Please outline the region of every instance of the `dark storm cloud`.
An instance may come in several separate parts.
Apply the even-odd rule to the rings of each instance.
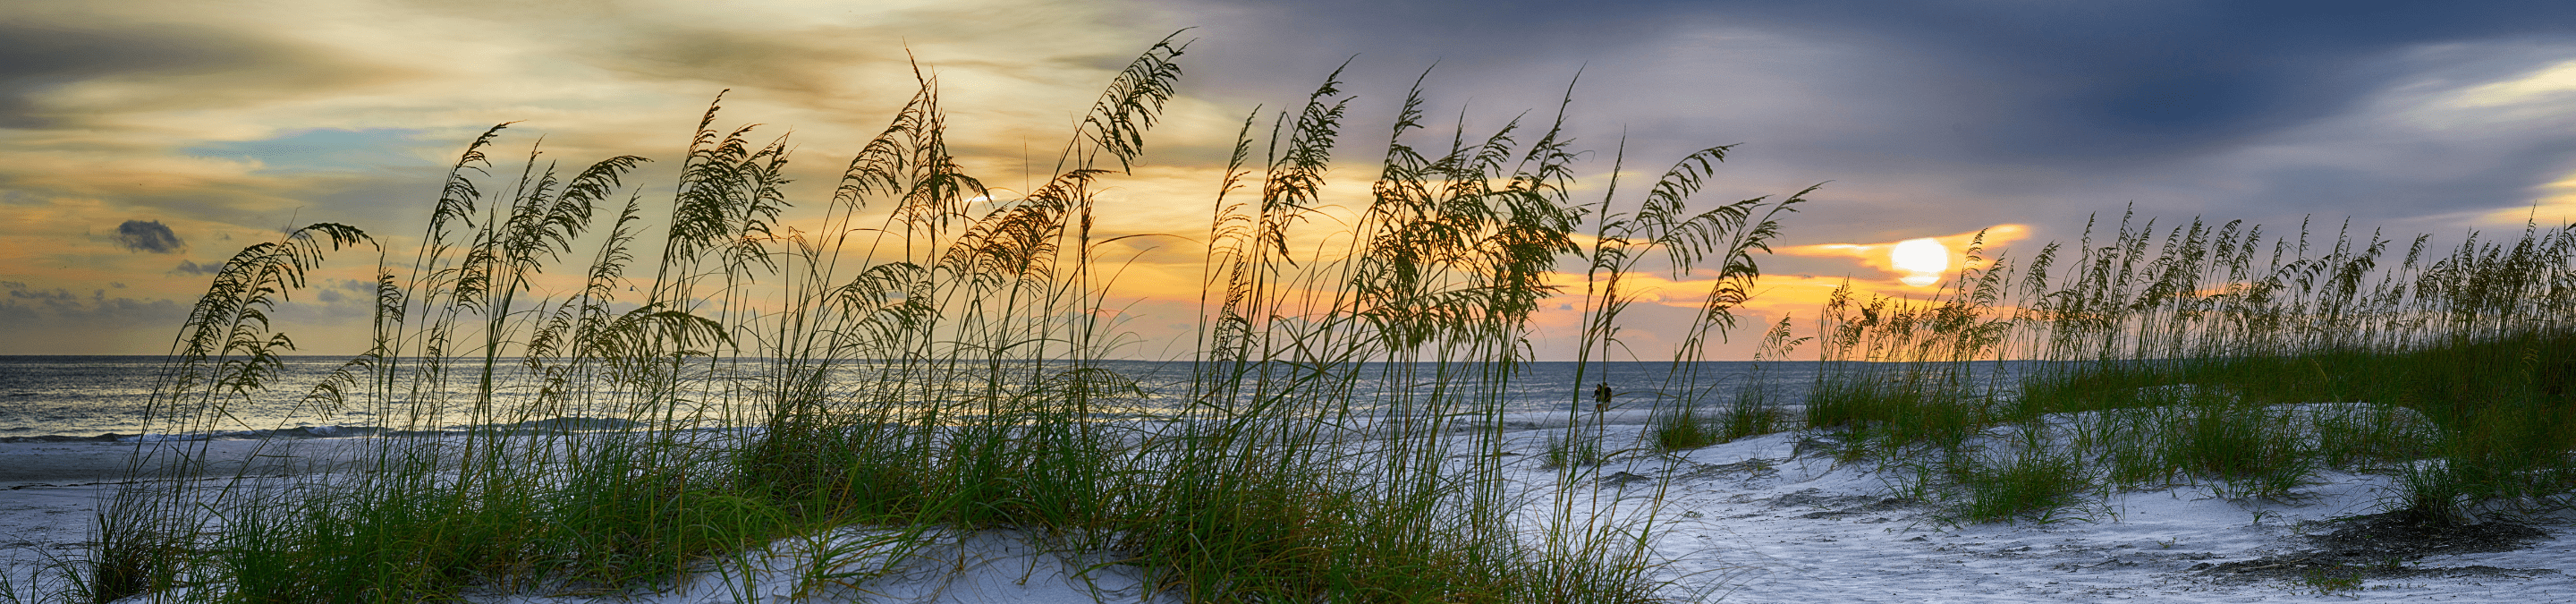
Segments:
[[[184,244],[172,230],[158,221],[128,220],[117,227],[117,244],[132,251],[156,253],[176,253],[183,248]]]
[[[1430,2],[1402,4],[1355,0],[1262,15],[1276,36],[1329,40],[1320,47],[1378,57],[1519,61],[1572,53],[1574,63],[1624,59],[1610,51],[1693,27],[1734,27],[1783,33],[1791,38],[1868,48],[1883,58],[1928,66],[1955,87],[1952,95],[1850,100],[1906,104],[1947,116],[1974,133],[1976,150],[2002,158],[2041,160],[2138,158],[2183,153],[2345,111],[2358,98],[2403,75],[2377,67],[2386,54],[2409,46],[2452,41],[2560,37],[2576,32],[2576,2],[2012,2],[1990,1],[1900,2],[1866,0],[1633,2],[1613,4],[1545,2]],[[1803,75],[1830,80],[1838,75],[1827,70]]]
[[[2576,157],[2576,138],[2559,137],[2517,146],[2471,168],[2439,171],[2411,170],[2403,166],[2292,165],[2273,167],[2248,175],[2249,198],[2262,200],[2267,208],[2280,215],[2314,215],[2320,219],[2337,219],[2359,213],[2377,224],[2382,218],[2401,219],[2414,215],[2443,215],[2462,210],[2500,210],[2524,207],[2534,199],[2529,188],[2568,170],[2567,158]],[[2441,225],[2408,225],[2413,229],[2437,228]]]
[[[1592,122],[1584,146],[1600,149],[1625,132],[1633,165],[1708,145],[1743,142],[1710,195],[1769,194],[1819,181],[1833,180],[1801,219],[1857,230],[1827,237],[1910,237],[2009,222],[2048,223],[2042,238],[2071,237],[2089,212],[2113,212],[2133,201],[2147,214],[2296,222],[2303,213],[2388,223],[2527,206],[2539,185],[2560,180],[2576,163],[2576,125],[2559,102],[2507,129],[2421,123],[2422,110],[2454,111],[2444,100],[2407,91],[2445,92],[2520,76],[2576,57],[2576,2],[2300,2],[1716,1],[1599,3],[1338,1],[1289,7],[1223,0],[1166,0],[1177,12],[1213,16],[1208,54],[1245,68],[1194,71],[1206,88],[1243,90],[1241,99],[1278,104],[1313,84],[1290,75],[1317,72],[1356,52],[1360,85],[1438,61],[1434,102],[1472,101],[1488,112],[1544,104],[1526,89],[1584,70],[1574,109]],[[1400,85],[1366,91],[1354,114],[1391,103]],[[1385,118],[1356,114],[1352,122],[1373,130]]]
[[[1999,89],[2005,102],[1982,117],[2001,128],[1984,144],[1989,152],[2025,158],[2149,156],[2198,150],[2242,136],[2310,121],[2350,109],[2353,101],[2403,75],[2376,67],[2388,54],[2410,46],[2432,43],[2563,36],[2576,30],[2576,4],[2560,2],[1882,2],[1826,1],[1794,3],[1728,3],[1709,10],[1839,34],[1878,38],[1912,51],[1937,53],[1978,84]]]

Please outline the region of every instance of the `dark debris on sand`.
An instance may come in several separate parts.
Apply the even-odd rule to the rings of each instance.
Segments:
[[[2436,522],[2398,511],[2352,517],[2329,522],[2340,527],[2329,533],[2307,537],[2316,549],[2243,561],[2195,565],[2191,570],[2224,583],[2328,578],[2357,580],[2435,577],[2500,576],[2520,577],[2557,572],[2549,569],[2512,569],[2478,565],[2447,567],[2418,566],[2413,563],[2427,556],[2510,551],[2527,547],[2550,536],[2538,528],[2509,520],[2491,519],[2473,524]]]

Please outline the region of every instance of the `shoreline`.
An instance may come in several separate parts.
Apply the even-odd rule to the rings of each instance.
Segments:
[[[365,449],[356,445],[366,439],[336,438],[292,440],[281,452],[278,441],[236,440],[193,441],[182,443],[88,442],[48,442],[0,443],[0,490],[12,491],[43,487],[68,487],[123,483],[137,478],[129,472],[134,454],[145,447],[185,444],[193,447],[202,443],[208,462],[198,471],[183,477],[160,477],[167,472],[154,471],[142,473],[150,479],[228,478],[238,475],[273,476],[311,471],[314,464],[328,464],[347,460]]]
[[[210,462],[196,477],[218,477],[236,474],[268,476],[310,470],[309,464],[345,461],[366,450],[361,443],[373,443],[385,438],[416,438],[420,436],[362,436],[245,438],[223,437],[203,439],[135,441],[136,435],[116,435],[114,441],[101,437],[66,438],[58,440],[0,442],[0,491],[49,486],[76,486],[125,481],[132,454],[150,447],[204,447]],[[1607,427],[1640,427],[1655,419],[1651,411],[1630,409],[1605,413],[1511,412],[1500,416],[1501,431],[1508,433],[1558,430],[1573,424]],[[1492,427],[1481,417],[1466,417],[1450,429],[1454,434]],[[292,458],[270,457],[258,463],[246,464],[245,460],[264,448],[263,457],[274,455],[282,443]],[[1804,406],[1785,406],[1783,412],[1796,413]],[[1160,422],[1136,422],[1140,429]],[[505,434],[512,438],[534,436],[530,434]],[[462,437],[461,433],[430,438]]]
[[[2282,502],[2231,497],[2205,484],[2119,492],[2053,521],[1949,525],[1937,505],[1891,490],[1904,468],[1867,462],[1840,462],[1802,446],[1811,433],[1786,431],[1687,451],[1623,455],[1564,482],[1539,459],[1552,429],[1505,428],[1507,480],[1528,504],[1513,521],[1525,530],[1543,529],[1552,492],[1608,495],[1603,513],[1636,517],[1648,488],[1666,492],[1650,547],[1670,563],[1655,572],[1674,589],[1747,602],[1863,602],[1910,595],[2006,602],[2108,601],[2142,596],[2185,602],[2334,599],[2340,601],[2551,601],[2576,599],[2576,525],[2563,518],[2536,522],[2549,536],[2507,551],[2441,553],[2404,562],[2405,578],[2374,578],[2354,589],[2320,596],[2298,579],[2212,570],[2237,563],[2294,558],[2314,549],[2309,541],[2375,509],[2392,485],[2390,476],[2325,471]],[[98,501],[112,492],[134,443],[0,443],[0,470],[56,477],[58,482],[8,485],[0,497],[0,557],[26,564],[77,556],[88,538]],[[989,593],[1032,593],[1043,585],[1013,583],[1025,570],[1067,553],[1013,542],[1000,533],[969,531],[950,537],[980,561],[957,576],[928,572],[879,588],[931,592],[939,585],[1010,585]],[[727,601],[718,589],[678,593],[628,593],[599,597],[482,594],[473,602],[631,602],[669,604]],[[856,526],[779,539],[741,554],[746,562],[788,573],[799,549],[876,529]],[[298,442],[296,461],[340,459],[369,439],[330,439],[325,449]],[[238,463],[256,441],[214,441],[207,450]],[[1620,428],[1603,445],[1616,449],[1642,444]],[[942,558],[966,554],[941,548]]]

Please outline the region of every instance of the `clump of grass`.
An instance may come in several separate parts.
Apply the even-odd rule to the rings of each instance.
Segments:
[[[1958,521],[1974,523],[2027,519],[2045,523],[2056,519],[2055,512],[2079,504],[2079,495],[2091,488],[2087,470],[2082,463],[2070,456],[2025,452],[1992,466],[1972,461],[1953,461],[1944,470],[1964,493],[1949,511]]]
[[[1728,441],[1700,419],[1683,417],[1659,421],[1652,429],[1653,441],[1658,450],[1673,451],[1700,448]],[[1551,445],[1551,452],[1558,447]]]
[[[2175,417],[2161,444],[2165,450],[2161,458],[2195,476],[2212,478],[2231,484],[2244,496],[2276,496],[2285,494],[2312,470],[2313,453],[2302,443],[2300,435],[2290,429],[2286,414],[2221,400],[2217,402],[2196,402]]]
[[[2302,576],[2302,583],[2321,595],[2331,595],[2363,589],[2365,574],[2357,569],[2348,573],[2338,573],[2323,569],[2310,569]]]
[[[1785,412],[1765,399],[1754,397],[1743,397],[1729,403],[1710,423],[1710,431],[1717,442],[1725,442],[1753,436],[1780,432],[1788,426],[1788,419]]]
[[[1993,425],[1996,419],[1986,398],[1914,382],[1910,379],[1896,382],[1826,382],[1810,394],[1808,424],[1812,428],[1838,428],[1847,430],[1850,455],[1893,455],[1927,446],[1938,450],[1954,450],[1965,446],[1981,429]]]
[[[670,585],[711,569],[746,575],[764,543],[854,524],[892,529],[879,545],[906,552],[949,530],[1012,529],[1072,551],[1130,551],[1156,590],[1198,601],[1651,601],[1643,522],[1576,488],[1552,495],[1557,520],[1535,537],[1509,522],[1523,504],[1501,491],[1501,400],[1527,356],[1528,318],[1555,289],[1544,277],[1566,255],[1588,262],[1586,352],[1610,350],[1627,296],[1615,283],[1648,250],[1667,254],[1680,272],[1714,258],[1720,279],[1689,334],[1722,336],[1759,273],[1751,259],[1778,231],[1774,217],[1802,199],[1746,200],[1693,214],[1685,205],[1728,148],[1703,149],[1673,167],[1632,211],[1568,198],[1576,152],[1558,120],[1532,139],[1517,121],[1481,139],[1460,134],[1429,152],[1406,143],[1424,119],[1419,81],[1390,132],[1384,165],[1340,249],[1298,252],[1286,243],[1333,206],[1320,198],[1349,100],[1335,74],[1261,137],[1248,116],[1211,213],[1201,331],[1184,392],[1149,392],[1102,362],[1121,340],[1099,310],[1116,306],[1093,228],[1095,191],[1140,159],[1145,132],[1175,92],[1185,41],[1155,43],[1107,85],[1041,185],[1015,199],[995,195],[951,156],[934,76],[847,165],[828,199],[797,200],[784,177],[791,144],[718,125],[721,95],[692,133],[662,220],[637,191],[613,202],[645,158],[621,155],[568,174],[535,155],[511,172],[487,155],[503,126],[477,137],[453,166],[411,260],[377,263],[374,345],[302,397],[304,418],[367,412],[381,435],[332,472],[210,481],[150,480],[196,473],[212,456],[202,440],[146,446],[102,518],[82,600],[102,602],[144,594],[195,601],[407,601],[452,599],[469,590],[613,592]],[[379,245],[358,228],[324,223],[245,251],[227,264],[189,319],[152,401],[151,431],[184,433],[241,427],[231,410],[262,398],[292,343],[265,316],[335,252]],[[834,545],[807,580],[857,586],[901,559]],[[1567,479],[1599,461],[1600,425],[1569,427]],[[1588,217],[1600,226],[1589,249],[1572,236]],[[1666,391],[1704,390],[1699,377],[1682,375]],[[270,441],[261,454],[292,455],[292,441]],[[548,291],[554,271],[578,288]],[[819,236],[785,226],[819,220]]]
[[[2125,214],[2116,225],[2090,225],[2077,247],[2049,244],[2024,262],[1984,264],[1972,248],[1970,269],[1928,301],[1834,297],[1820,326],[1828,369],[1810,402],[1807,426],[1851,431],[1857,455],[1929,450],[1958,456],[1987,428],[2055,414],[2087,418],[2075,438],[2093,474],[2109,485],[2143,486],[2207,480],[2243,496],[2286,496],[2322,468],[2398,472],[2410,493],[2391,505],[2445,519],[2496,506],[2560,508],[2576,490],[2570,471],[2568,359],[2576,334],[2560,326],[2576,305],[2576,232],[2528,227],[2518,239],[2489,241],[2474,233],[2447,254],[2430,249],[2426,235],[2404,242],[2344,229],[2321,241],[2304,225],[2295,237],[2270,237],[2259,227],[2199,222],[2167,229]],[[2031,369],[2002,389],[2014,359]]]

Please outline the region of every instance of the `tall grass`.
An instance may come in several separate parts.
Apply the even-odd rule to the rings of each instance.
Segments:
[[[946,530],[1011,530],[1063,552],[1121,552],[1159,591],[1207,602],[1319,601],[1627,602],[1653,600],[1643,533],[1651,518],[1571,489],[1553,496],[1554,522],[1533,536],[1512,521],[1526,503],[1502,482],[1501,397],[1529,357],[1528,320],[1558,287],[1547,275],[1565,257],[1589,263],[1585,358],[1612,350],[1627,295],[1616,283],[1647,252],[1664,252],[1678,271],[1714,258],[1722,279],[1688,333],[1694,343],[1729,329],[1788,201],[1748,200],[1693,214],[1684,205],[1728,148],[1694,153],[1666,174],[1634,211],[1569,198],[1577,154],[1559,116],[1543,132],[1512,125],[1425,151],[1408,143],[1425,124],[1420,79],[1403,103],[1369,199],[1332,249],[1292,250],[1297,231],[1317,223],[1347,103],[1337,71],[1294,111],[1247,117],[1213,204],[1197,349],[1186,391],[1153,393],[1104,365],[1120,336],[1101,311],[1119,296],[1096,256],[1095,193],[1141,158],[1145,134],[1175,92],[1186,42],[1163,39],[1113,78],[1063,149],[1047,182],[1012,200],[995,194],[951,156],[936,77],[919,72],[920,90],[846,165],[828,200],[791,200],[785,171],[793,146],[752,126],[718,127],[720,102],[698,119],[658,228],[644,189],[624,182],[648,159],[622,155],[569,171],[537,154],[507,172],[490,157],[504,126],[479,135],[452,168],[412,257],[396,262],[364,231],[318,224],[236,256],[190,316],[152,400],[150,432],[189,434],[242,426],[232,411],[264,396],[294,343],[266,317],[334,252],[375,253],[374,344],[302,397],[306,418],[373,422],[381,430],[346,460],[292,476],[186,481],[216,454],[207,441],[159,442],[138,450],[132,481],[103,508],[81,600],[345,602],[443,600],[481,592],[620,593],[688,584],[775,540],[853,525],[891,528],[881,548],[825,547],[807,568],[800,594],[861,587]],[[296,441],[274,440],[260,454],[298,456]],[[1586,222],[1598,225],[1591,248],[1574,243]],[[1568,436],[1598,438],[1601,426],[1584,422]],[[1688,374],[1666,391],[1703,392]]]
[[[2564,507],[2575,490],[2564,366],[2576,336],[2563,322],[2576,307],[2576,232],[2529,225],[2515,238],[2495,240],[2474,231],[2447,253],[2430,248],[2428,235],[2401,241],[2339,228],[2329,240],[2304,227],[2293,237],[2275,237],[2239,222],[2166,227],[2125,214],[2117,224],[2089,228],[2076,248],[2051,243],[2020,265],[2002,261],[1969,272],[1928,300],[1834,298],[1823,324],[1827,370],[1809,410],[1809,426],[1851,428],[1866,454],[1925,453],[1960,458],[1997,428],[2058,413],[2081,416],[2072,434],[2092,465],[2065,489],[2152,486],[2178,481],[2210,481],[2243,496],[2283,496],[2324,468],[2398,473],[2407,492],[2390,506],[2444,522],[2483,512]],[[2061,497],[2002,513],[1971,514],[1982,520],[2050,509]],[[1951,463],[1953,479],[1990,474],[1981,463]]]

